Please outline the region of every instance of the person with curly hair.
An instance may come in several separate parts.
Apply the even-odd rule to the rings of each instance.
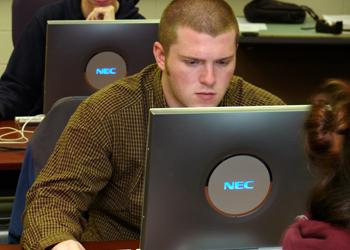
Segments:
[[[298,217],[297,221],[287,229],[282,242],[283,249],[288,250],[321,249],[334,249],[341,250],[350,249],[350,132],[350,84],[346,82],[338,80],[331,80],[324,84],[313,98],[310,112],[305,122],[306,142],[306,151],[311,164],[311,168],[316,177],[315,184],[310,195],[309,206],[307,215]]]

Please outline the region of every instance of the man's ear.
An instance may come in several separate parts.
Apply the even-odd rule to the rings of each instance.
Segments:
[[[153,46],[153,53],[157,64],[159,68],[163,71],[165,68],[165,54],[163,46],[159,42],[155,42]]]

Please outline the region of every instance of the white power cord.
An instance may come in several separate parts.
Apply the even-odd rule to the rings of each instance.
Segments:
[[[26,137],[25,133],[32,133],[35,131],[29,130],[25,130],[26,126],[34,121],[36,123],[40,122],[44,117],[45,116],[41,114],[39,115],[28,117],[26,117],[25,121],[21,127],[22,128],[18,129],[13,127],[0,127],[0,131],[2,130],[6,132],[2,134],[0,134],[0,145],[3,144],[25,144],[29,141],[28,137]],[[14,138],[5,138],[15,134],[18,134],[18,136]],[[21,122],[25,119],[16,119],[17,122]]]

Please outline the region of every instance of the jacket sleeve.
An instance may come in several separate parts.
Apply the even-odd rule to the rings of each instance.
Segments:
[[[42,103],[42,86],[44,71],[45,38],[45,25],[41,24],[37,18],[34,18],[28,25],[23,33],[17,45],[14,49],[10,58],[6,69],[0,80],[0,119],[7,119],[12,118],[17,115],[32,115],[41,111],[40,107]]]
[[[282,242],[283,250],[307,250],[311,249],[316,250],[330,249],[345,250],[349,249],[350,243],[350,230],[347,228],[342,228],[325,222],[313,220],[300,220],[291,225],[286,231],[283,237]]]

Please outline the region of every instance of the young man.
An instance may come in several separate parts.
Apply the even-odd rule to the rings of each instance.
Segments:
[[[27,249],[43,249],[53,245],[55,250],[62,249],[84,249],[78,241],[139,239],[143,194],[143,185],[148,116],[148,110],[152,107],[240,106],[245,105],[271,105],[284,104],[280,99],[263,90],[256,87],[233,75],[235,67],[238,33],[238,25],[231,8],[224,0],[174,0],[166,8],[161,19],[159,31],[159,41],[154,44],[154,54],[157,64],[149,66],[136,75],[120,80],[97,92],[82,103],[71,119],[60,139],[47,165],[41,172],[27,196],[27,205],[24,220],[24,229],[22,237],[22,245]],[[87,212],[88,220],[82,215]]]
[[[44,68],[46,35],[47,20],[82,20],[86,19],[90,20],[123,19],[135,19],[144,18],[138,13],[138,9],[135,6],[138,1],[134,0],[61,0],[55,3],[45,6],[38,11],[24,31],[10,58],[9,62],[5,71],[0,80],[0,120],[7,119],[11,119],[15,116],[24,115],[32,115],[42,113]]]

